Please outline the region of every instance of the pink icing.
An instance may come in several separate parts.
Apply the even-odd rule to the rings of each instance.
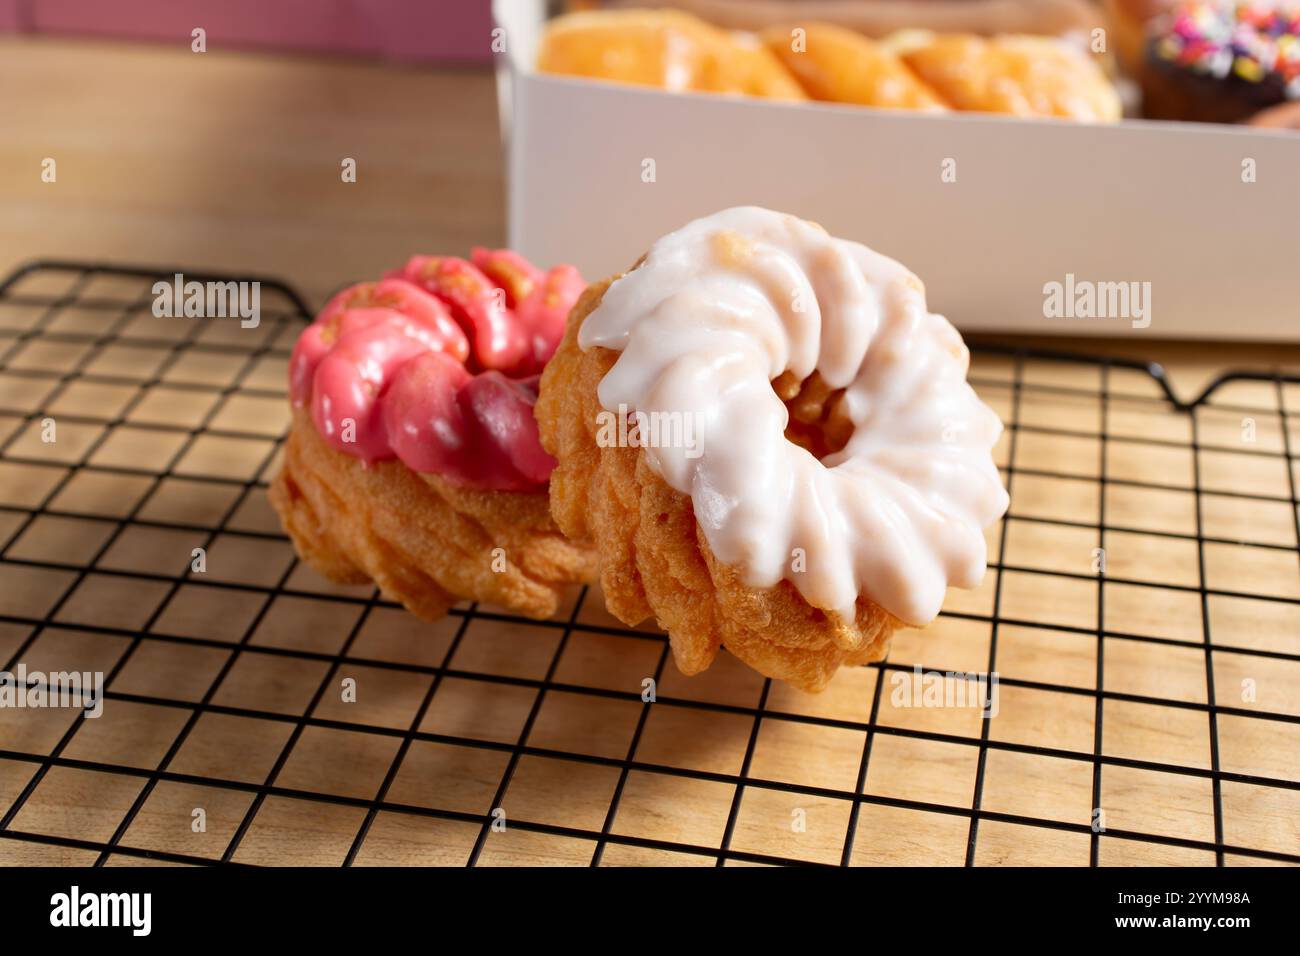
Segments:
[[[319,433],[330,446],[367,462],[397,457],[414,471],[436,473],[457,485],[482,489],[529,491],[544,485],[556,463],[541,447],[533,414],[540,371],[559,343],[569,309],[586,286],[575,268],[563,264],[544,272],[510,250],[474,249],[471,262],[460,258],[416,256],[379,282],[357,284],[335,295],[299,338],[290,361],[290,394],[295,407],[308,407]]]

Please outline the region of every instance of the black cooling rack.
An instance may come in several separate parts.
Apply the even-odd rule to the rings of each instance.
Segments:
[[[50,261],[24,266],[0,283],[0,383],[0,469],[49,468],[53,478],[19,501],[0,504],[0,624],[23,636],[0,659],[11,672],[49,632],[71,627],[123,645],[105,675],[108,702],[131,702],[176,715],[179,729],[149,762],[69,752],[85,721],[79,711],[66,729],[24,749],[0,749],[0,763],[35,771],[8,799],[0,789],[0,839],[79,850],[99,866],[118,856],[203,865],[231,864],[267,799],[284,798],[355,810],[362,818],[341,862],[354,863],[380,813],[444,819],[479,827],[464,862],[478,863],[491,830],[492,815],[399,803],[388,795],[413,742],[430,741],[497,752],[507,758],[492,806],[499,805],[522,757],[552,757],[613,768],[619,776],[603,824],[598,830],[513,819],[512,828],[586,841],[595,866],[611,844],[676,852],[717,861],[790,864],[807,862],[731,846],[746,788],[795,792],[850,804],[840,863],[852,861],[862,807],[873,804],[952,816],[967,821],[966,864],[975,863],[981,823],[989,820],[1089,835],[1092,865],[1098,865],[1099,834],[1087,825],[983,808],[986,761],[995,750],[1050,756],[1090,764],[1094,807],[1100,805],[1102,767],[1125,767],[1210,780],[1214,799],[1214,840],[1107,828],[1108,838],[1201,850],[1223,865],[1226,855],[1300,864],[1300,846],[1280,849],[1236,844],[1225,838],[1221,788],[1225,782],[1289,792],[1300,790],[1298,780],[1227,771],[1220,766],[1218,719],[1226,714],[1295,727],[1300,716],[1235,707],[1216,700],[1209,599],[1226,592],[1205,586],[1205,547],[1223,540],[1203,533],[1200,466],[1195,467],[1196,534],[1142,531],[1195,541],[1200,563],[1199,605],[1200,641],[1123,633],[1106,618],[1105,588],[1097,586],[1096,629],[1003,616],[1004,570],[1078,579],[1092,576],[1004,563],[1008,522],[1002,524],[991,615],[951,612],[990,625],[988,670],[996,670],[1000,625],[1078,632],[1097,641],[1095,688],[1003,678],[1003,685],[1047,690],[1096,701],[1092,752],[990,739],[988,720],[977,739],[879,724],[883,680],[877,680],[868,721],[848,721],[769,710],[770,681],[764,681],[756,707],[660,696],[657,704],[719,712],[753,722],[744,758],[737,775],[659,765],[636,757],[651,707],[637,693],[558,681],[557,666],[573,633],[595,631],[653,644],[659,679],[668,665],[668,645],[657,633],[580,622],[585,588],[564,619],[537,624],[469,605],[453,610],[454,633],[440,663],[419,665],[358,656],[351,651],[368,617],[389,604],[378,596],[308,591],[295,586],[296,559],[270,578],[208,582],[257,608],[232,641],[173,635],[157,626],[170,602],[193,579],[192,573],[114,569],[103,560],[123,535],[141,532],[183,535],[205,549],[231,540],[253,548],[285,540],[278,532],[252,528],[238,517],[262,493],[283,435],[224,427],[221,412],[232,398],[284,402],[284,387],[263,374],[267,360],[284,360],[309,309],[290,286],[262,277],[263,312],[258,335],[238,335],[215,319],[150,324],[151,283],[182,271],[187,279],[254,279],[180,270]],[[1253,454],[1282,457],[1288,469],[1289,497],[1253,496],[1289,504],[1293,526],[1289,544],[1259,544],[1299,557],[1300,525],[1284,386],[1297,378],[1249,371],[1224,374],[1191,400],[1182,400],[1158,365],[1073,354],[977,345],[976,354],[1003,356],[1011,367],[1007,481],[1015,514],[1018,477],[1075,477],[1017,464],[1015,445],[1024,433],[1074,434],[1021,421],[1027,394],[1099,394],[1089,389],[1025,381],[1026,362],[1047,361],[1097,369],[1102,413],[1098,483],[1166,486],[1107,477],[1108,449],[1130,439],[1107,432],[1111,377],[1119,370],[1138,373],[1156,384],[1149,397],[1126,399],[1187,413],[1206,406],[1232,382],[1268,383],[1275,391],[1284,447]],[[735,788],[720,845],[709,847],[613,832],[629,773],[636,771],[709,781]],[[211,858],[123,843],[124,836],[160,782],[217,788],[252,798],[223,852]],[[969,808],[863,793],[874,744],[883,734],[939,741],[978,749],[977,779]],[[773,718],[865,733],[855,792],[760,779],[751,773],[760,724]],[[1211,728],[1208,768],[1103,754],[1103,703],[1127,701],[1206,713]],[[300,789],[284,784],[281,773],[308,728],[346,730],[396,744],[394,755],[373,798]],[[143,785],[111,828],[102,832],[30,832],[15,824],[45,779],[55,769],[91,771]],[[1103,637],[1197,649],[1204,653],[1207,701],[1200,703],[1106,690]],[[418,729],[447,678],[466,678],[535,692],[516,744],[493,742]],[[546,698],[551,693],[632,703],[641,708],[625,758],[556,750],[527,742]],[[287,731],[268,772],[253,781],[184,772],[173,763],[204,714],[261,720]],[[332,720],[315,711],[344,664],[408,674],[429,681],[413,720],[405,728]],[[556,650],[541,680],[460,671],[447,664],[474,620],[525,623],[558,631]],[[336,654],[249,644],[276,599],[296,595],[352,609],[356,620]],[[124,476],[136,483],[139,495],[94,514],[103,538],[73,543],[78,559],[24,555],[17,545],[36,522],[86,518],[89,509],[60,505],[69,489],[102,476]],[[295,713],[218,703],[218,687],[250,656],[257,667],[276,659],[312,663],[324,672],[304,706]],[[221,663],[189,700],[117,689],[113,683],[142,649],[175,643],[208,649]],[[175,519],[149,504],[166,482],[180,477],[222,489],[224,506],[205,521]],[[137,626],[67,617],[90,578],[129,597]],[[193,393],[206,408],[187,425],[143,423],[133,414],[163,389],[176,403]],[[202,445],[253,448],[246,474],[202,474],[184,467]],[[73,434],[68,457],[54,463],[24,454],[24,444],[48,415]],[[102,357],[123,344],[150,351],[150,366],[127,376],[96,371]],[[126,425],[155,436],[166,452],[136,462],[130,444],[117,449],[114,436]],[[84,400],[103,387],[103,413],[52,412],[75,391]],[[1300,663],[1299,653],[1233,646],[1232,652],[1277,662]],[[1104,548],[1108,531],[1103,493],[1099,520],[1073,523],[1096,532]],[[1193,414],[1190,447],[1196,459],[1216,446],[1200,442]],[[1254,599],[1300,604],[1291,597],[1250,595]],[[886,662],[870,666],[884,672],[907,667]]]

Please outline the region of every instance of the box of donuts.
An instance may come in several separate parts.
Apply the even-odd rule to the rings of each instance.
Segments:
[[[626,270],[651,237],[720,207],[756,205],[787,210],[907,263],[925,279],[931,302],[964,330],[1269,340],[1300,337],[1300,324],[1290,323],[1300,290],[1295,263],[1300,206],[1300,0],[694,0],[548,3],[543,0],[495,0],[501,118],[509,155],[509,243],[537,261],[574,261],[587,276]]]

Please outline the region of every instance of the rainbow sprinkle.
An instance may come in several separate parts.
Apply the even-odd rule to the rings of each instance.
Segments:
[[[1176,7],[1169,17],[1157,26],[1152,50],[1159,59],[1196,73],[1222,79],[1231,76],[1250,84],[1263,84],[1272,78],[1281,85],[1286,99],[1300,99],[1300,3],[1278,2],[1193,2]]]

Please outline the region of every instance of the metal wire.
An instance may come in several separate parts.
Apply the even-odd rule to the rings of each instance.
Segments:
[[[147,306],[146,282],[180,273],[200,281],[255,280],[168,268],[126,268],[109,264],[47,261],[26,265],[0,283],[0,307],[20,306],[40,313],[28,328],[0,329],[0,373],[49,388],[33,407],[0,407],[0,419],[13,418],[13,431],[0,442],[0,465],[50,465],[50,461],[16,454],[19,441],[73,383],[131,386],[136,393],[115,416],[103,418],[58,414],[58,423],[92,425],[103,430],[35,504],[0,504],[17,521],[0,548],[0,578],[15,566],[71,574],[57,599],[41,614],[0,614],[2,623],[31,628],[0,669],[11,672],[47,631],[68,628],[125,642],[125,650],[106,675],[106,699],[184,712],[185,721],[159,761],[150,767],[67,756],[65,752],[85,723],[82,715],[44,752],[0,749],[0,759],[36,767],[9,806],[0,805],[0,839],[92,851],[99,866],[115,855],[203,865],[231,865],[266,800],[275,796],[365,811],[342,864],[356,862],[379,812],[469,823],[480,828],[465,863],[478,863],[491,830],[492,815],[413,805],[390,800],[390,790],[414,742],[432,742],[501,753],[508,758],[491,806],[499,806],[523,757],[557,758],[618,771],[612,798],[599,830],[514,819],[511,828],[587,841],[597,866],[609,844],[672,851],[715,861],[801,865],[809,862],[732,846],[746,789],[755,787],[847,802],[850,810],[839,863],[852,861],[862,806],[871,804],[966,818],[966,864],[975,863],[981,822],[996,821],[1089,835],[1091,865],[1098,865],[1099,832],[1084,824],[983,808],[986,761],[993,750],[1058,758],[1090,764],[1093,807],[1100,806],[1102,767],[1128,767],[1210,780],[1213,790],[1214,840],[1107,828],[1106,837],[1213,852],[1220,866],[1227,854],[1300,864],[1300,855],[1225,842],[1222,788],[1224,781],[1296,791],[1300,782],[1221,769],[1217,720],[1222,714],[1297,725],[1296,715],[1225,705],[1214,695],[1214,649],[1279,661],[1300,662],[1300,653],[1212,644],[1209,599],[1217,595],[1300,605],[1300,599],[1212,588],[1206,582],[1205,545],[1242,543],[1204,534],[1199,454],[1206,450],[1279,457],[1288,465],[1289,500],[1247,492],[1214,491],[1215,496],[1288,503],[1299,543],[1300,517],[1283,385],[1299,378],[1251,371],[1223,374],[1191,400],[1181,400],[1159,365],[1085,355],[987,346],[973,351],[1008,356],[1013,363],[1007,480],[1015,520],[1093,530],[1103,549],[1108,531],[1196,542],[1199,576],[1196,586],[1010,564],[1006,559],[1008,521],[1002,524],[990,615],[950,610],[946,616],[989,624],[988,672],[997,671],[999,628],[1008,625],[1084,635],[1097,641],[1094,688],[1003,677],[1002,685],[1094,698],[1094,746],[1084,751],[991,739],[986,719],[977,738],[879,723],[884,674],[912,669],[898,663],[880,662],[867,721],[783,712],[769,707],[770,681],[765,681],[755,707],[658,695],[653,706],[711,711],[752,721],[739,773],[732,774],[653,763],[636,757],[652,707],[638,693],[564,682],[556,678],[560,662],[574,633],[606,634],[658,644],[656,685],[664,673],[670,651],[662,634],[580,621],[585,588],[566,619],[537,622],[470,606],[452,610],[461,619],[440,665],[395,662],[350,654],[373,609],[392,606],[375,592],[362,597],[292,588],[296,558],[269,585],[227,580],[202,581],[205,586],[261,600],[236,642],[166,633],[155,627],[174,596],[194,579],[189,568],[177,574],[100,566],[102,557],[130,529],[188,532],[206,547],[223,538],[282,543],[280,534],[233,526],[234,515],[261,490],[283,435],[271,441],[263,461],[246,479],[184,473],[182,478],[225,487],[235,492],[217,520],[208,524],[149,519],[144,508],[201,436],[267,443],[268,435],[213,425],[226,399],[236,394],[284,401],[285,392],[246,384],[262,359],[284,358],[308,309],[295,290],[271,278],[257,279],[284,304],[261,319],[268,329],[255,346],[205,342],[201,320],[172,341],[130,337],[129,344],[160,349],[166,356],[150,376],[130,378],[95,372],[92,366]],[[1123,396],[1156,410],[1190,412],[1207,405],[1220,387],[1239,381],[1272,382],[1276,391],[1284,445],[1282,452],[1203,445],[1191,414],[1191,443],[1110,434],[1111,372],[1134,369],[1155,382],[1159,396]],[[616,833],[614,827],[629,774],[635,771],[724,784],[733,788],[725,830],[717,847]],[[211,858],[124,844],[123,838],[161,782],[217,788],[250,795],[252,801],[220,857]],[[1028,432],[1099,439],[1098,521],[1035,518],[1014,512],[1018,476],[1067,479],[1079,476],[1018,466],[1015,454],[1018,437]],[[966,807],[864,793],[873,747],[879,735],[976,747],[978,758],[972,804]],[[53,768],[96,771],[140,781],[143,786],[106,840],[23,831],[13,825]],[[754,777],[754,758],[762,722],[773,719],[864,733],[854,791]],[[397,746],[374,798],[296,789],[278,779],[307,729],[351,730]],[[1204,712],[1211,726],[1209,768],[1105,754],[1102,746],[1103,710],[1109,700]],[[176,771],[173,762],[205,714],[250,718],[288,727],[289,733],[263,781],[253,782]],[[1107,638],[1204,650],[1207,687],[1205,703],[1106,690],[1104,650]],[[515,742],[491,741],[420,730],[447,677],[533,690],[536,696]],[[641,705],[627,750],[620,758],[537,746],[528,739],[549,694]],[[331,719],[314,712],[343,664],[409,674],[430,680],[412,720],[403,728]],[[94,454],[155,386],[211,395],[212,405],[194,426],[130,423],[180,440],[161,468],[90,463]],[[467,671],[449,665],[473,621],[516,623],[558,631],[559,638],[542,679]],[[204,692],[192,701],[114,690],[112,684],[141,646],[171,644],[227,654]],[[220,685],[244,657],[318,663],[325,670],[309,702],[299,714],[218,703]],[[1104,581],[1187,592],[1199,598],[1201,641],[1130,633],[1108,626]],[[1004,571],[1097,582],[1096,627],[1011,618],[1002,613]],[[274,602],[283,596],[306,598],[359,612],[336,653],[250,643]],[[140,628],[59,620],[59,612],[90,574],[162,586],[161,595]],[[1192,492],[1196,502],[1195,534],[1108,525],[1106,487],[1115,485]],[[106,522],[112,529],[87,561],[71,563],[16,556],[12,548],[39,519],[61,517]],[[1192,450],[1193,486],[1121,479],[1108,472],[1108,455],[1119,444],[1138,442]],[[54,506],[59,494],[81,473],[145,476],[149,487],[125,514],[92,516]],[[1030,390],[1036,395],[1100,399],[1100,433],[1025,424],[1021,408]],[[1025,362],[1032,359],[1096,367],[1100,391],[1024,381]],[[238,364],[223,385],[173,380],[166,375],[184,356],[227,355]],[[12,364],[29,343],[60,343],[85,348],[71,366],[51,373]],[[102,332],[65,332],[53,327],[72,308],[103,313]],[[139,278],[143,288],[131,301],[94,297],[95,280]],[[62,292],[28,294],[20,289],[32,280],[66,282]],[[1259,541],[1252,546],[1298,554],[1298,546]],[[1213,408],[1256,414],[1260,409],[1216,403]]]

